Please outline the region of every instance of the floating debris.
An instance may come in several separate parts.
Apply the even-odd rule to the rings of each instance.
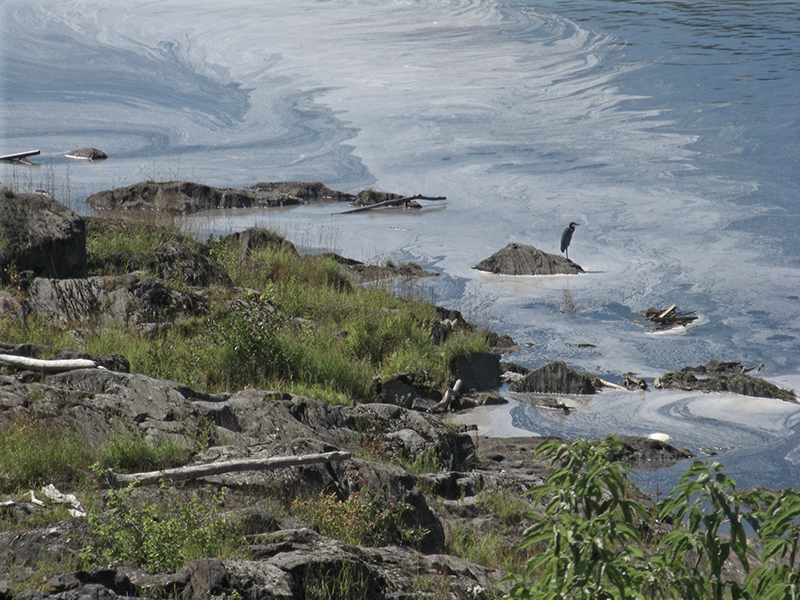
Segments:
[[[666,309],[649,308],[638,313],[652,323],[656,325],[656,329],[660,331],[667,330],[679,326],[683,326],[693,323],[698,317],[694,311],[683,313],[677,311],[675,303]]]

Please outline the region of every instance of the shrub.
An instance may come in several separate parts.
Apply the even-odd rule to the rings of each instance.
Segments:
[[[724,473],[721,463],[696,461],[683,475],[678,486],[651,512],[631,497],[635,490],[625,476],[626,469],[608,458],[619,451],[619,441],[614,436],[592,443],[580,440],[571,445],[548,442],[540,446],[536,453],[550,455],[553,473],[546,484],[531,490],[539,502],[547,500],[545,512],[533,511],[527,515],[535,522],[525,533],[521,547],[543,546],[540,552],[527,561],[523,576],[517,580],[508,597],[532,599],[571,598],[579,599],[688,598],[698,600],[795,598],[800,592],[800,574],[796,568],[800,552],[800,492],[791,488],[775,493],[758,490],[738,493],[735,480]],[[643,541],[640,531],[656,532],[671,522],[673,530]],[[753,535],[748,539],[745,523],[752,528]],[[746,577],[734,576],[739,569]]]
[[[137,503],[133,497],[134,486],[109,493],[107,512],[90,514],[88,520],[98,544],[85,549],[80,556],[85,568],[111,565],[134,564],[152,573],[174,572],[188,561],[198,558],[211,557],[225,558],[236,555],[243,556],[245,542],[232,523],[224,518],[213,518],[219,504],[224,501],[224,490],[217,494],[195,495],[188,501],[151,503]]]

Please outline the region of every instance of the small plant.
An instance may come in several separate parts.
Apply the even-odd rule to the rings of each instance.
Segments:
[[[426,473],[439,472],[442,468],[442,466],[436,452],[431,450],[426,450],[421,454],[417,455],[413,460],[404,459],[398,460],[398,465],[404,468],[413,475],[418,475]]]
[[[307,569],[302,579],[303,583],[305,600],[355,600],[369,597],[369,588],[372,582],[372,576],[367,568],[354,562],[346,562],[342,564],[332,565],[318,564]]]
[[[649,582],[639,542],[638,522],[648,514],[643,505],[632,498],[633,487],[625,476],[626,468],[619,463],[612,462],[609,457],[620,450],[620,443],[613,435],[596,443],[579,440],[570,445],[553,441],[540,444],[535,456],[549,455],[554,472],[545,484],[527,492],[536,496],[537,504],[547,500],[545,512],[531,511],[526,515],[534,522],[525,533],[520,548],[544,546],[543,550],[528,560],[524,570],[524,579],[512,588],[511,597],[541,599],[567,596],[577,599],[613,598],[618,599],[638,598]],[[527,581],[534,577],[536,581],[529,585]]]

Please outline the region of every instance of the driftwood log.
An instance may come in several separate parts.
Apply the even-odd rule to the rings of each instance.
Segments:
[[[442,196],[438,197],[432,197],[420,195],[415,195],[388,200],[374,204],[359,207],[347,210],[338,214],[349,214],[368,211],[381,208],[403,204],[416,200],[428,200],[437,201],[446,200],[446,197]]]
[[[333,451],[328,453],[294,456],[233,460],[140,473],[126,474],[119,474],[109,471],[107,475],[109,485],[114,488],[134,482],[143,485],[154,485],[166,479],[174,481],[181,481],[233,472],[267,470],[297,466],[347,460],[351,458],[351,453],[342,451]]]
[[[10,154],[0,156],[0,161],[7,162],[15,162],[26,161],[27,157],[31,156],[35,156],[40,154],[40,150],[34,150],[32,151],[28,151]]]
[[[455,383],[452,388],[448,389],[442,401],[429,408],[427,412],[432,413],[449,410],[450,404],[459,392],[462,386],[462,380],[458,379]]]
[[[63,359],[47,360],[7,354],[0,354],[0,364],[14,368],[28,370],[32,370],[47,373],[63,372],[72,370],[90,368],[101,368],[94,361],[87,359]]]

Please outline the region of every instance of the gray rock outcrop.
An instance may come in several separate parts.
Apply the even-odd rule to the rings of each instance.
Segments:
[[[164,327],[169,327],[187,318],[200,314],[205,304],[200,296],[173,288],[159,280],[139,273],[119,276],[100,276],[77,279],[52,279],[38,278],[33,281],[23,297],[16,297],[6,292],[0,292],[0,314],[12,315],[20,319],[35,316],[61,328],[72,325],[111,324],[134,327],[145,333],[152,333]]]
[[[8,282],[29,272],[36,276],[59,278],[81,277],[86,274],[86,235],[84,223],[80,216],[50,197],[37,194],[18,194],[6,189],[0,196],[0,280]]]
[[[496,274],[515,275],[544,275],[567,274],[578,274],[586,272],[579,265],[563,256],[547,253],[532,246],[514,242],[509,244],[504,248],[476,265],[475,269]]]
[[[188,214],[206,210],[219,209],[270,207],[293,205],[302,203],[298,198],[283,194],[261,192],[249,189],[219,188],[187,181],[156,182],[148,181],[121,188],[99,192],[89,197],[85,203],[98,210],[154,210],[178,214]]]

